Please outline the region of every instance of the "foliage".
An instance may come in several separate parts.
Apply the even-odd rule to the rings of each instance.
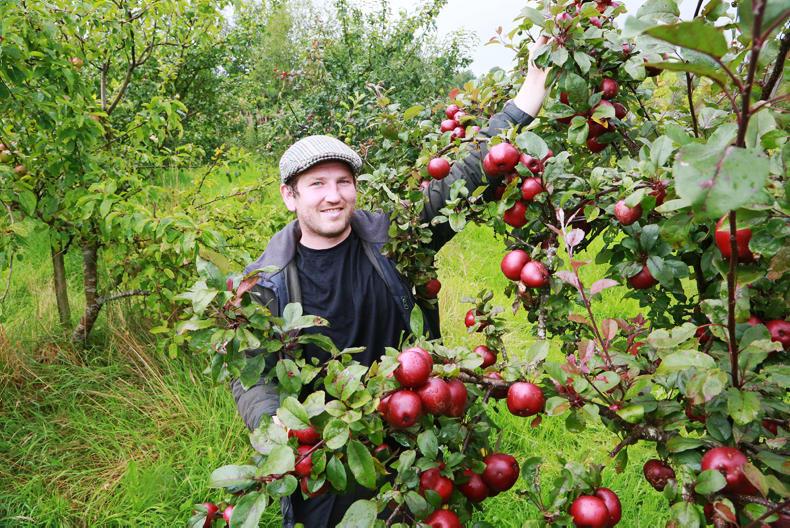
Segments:
[[[610,454],[619,469],[628,463],[628,447],[641,439],[651,442],[673,476],[662,489],[670,505],[670,526],[701,526],[708,522],[755,526],[778,520],[787,499],[786,343],[780,330],[788,311],[784,248],[787,244],[786,143],[781,114],[787,96],[774,90],[787,51],[786,34],[778,34],[789,13],[758,3],[741,3],[736,14],[714,2],[688,22],[681,22],[674,2],[647,2],[620,30],[612,19],[625,11],[619,3],[543,3],[525,9],[510,37],[526,62],[527,32],[536,27],[553,39],[533,55],[540,66],[553,66],[553,87],[544,119],[524,131],[509,130],[492,139],[473,129],[435,133],[437,107],[412,107],[404,112],[403,126],[420,114],[419,126],[396,134],[404,153],[413,152],[415,138],[422,136],[422,150],[414,167],[383,166],[367,177],[378,201],[394,214],[390,255],[400,258],[401,270],[419,287],[431,278],[431,252],[418,249],[430,240],[429,226],[418,223],[422,195],[415,190],[429,160],[440,155],[461,159],[469,145],[511,143],[527,158],[501,175],[488,170],[491,188],[502,182],[501,199],[479,204],[480,193],[456,187],[439,222],[459,231],[469,221],[491,223],[513,248],[522,248],[552,273],[549,280],[531,286],[523,273],[506,290],[537,324],[538,336],[554,335],[563,341],[564,361],[548,360],[541,341],[521,358],[501,357],[494,371],[505,381],[493,381],[470,350],[417,341],[433,355],[435,375],[463,380],[475,398],[469,412],[485,421],[479,398],[518,381],[540,381],[548,415],[564,415],[569,434],[600,423],[620,437]],[[217,478],[216,486],[256,490],[240,501],[240,524],[249,513],[246,505],[295,490],[294,465],[312,454],[313,465],[304,493],[320,491],[324,478],[338,491],[348,483],[329,470],[328,461],[334,455],[362,485],[372,484],[378,467],[368,452],[384,438],[381,419],[373,412],[388,387],[386,375],[398,368],[393,350],[366,370],[323,342],[334,358],[326,367],[299,360],[297,327],[315,323],[293,306],[278,320],[243,299],[256,280],[254,274],[225,292],[220,275],[195,287],[189,295],[196,316],[181,323],[183,331],[195,331],[199,348],[212,343],[214,377],[238,376],[247,387],[266,369],[262,355],[246,356],[243,350],[261,345],[268,354],[289,351],[267,375],[276,380],[285,399],[277,417],[291,431],[314,425],[324,439],[298,458],[282,427],[266,418],[252,438],[259,453],[252,466],[219,469],[215,476],[233,475],[232,483]],[[463,484],[459,469],[483,470],[477,449],[468,451],[453,432],[468,424],[468,418],[426,417],[404,434],[388,430],[410,456],[391,468],[395,484],[384,481],[374,502],[358,503],[364,518],[349,510],[348,525],[378,525],[373,516],[395,500],[388,526],[404,513],[411,525],[441,505],[429,491],[418,500],[418,473],[412,471],[414,443],[421,453],[420,475],[440,459],[442,475]],[[533,457],[521,465],[527,496],[541,512],[534,525],[571,526],[574,503],[582,496],[600,493],[600,469],[568,462],[552,487],[537,486],[542,460]],[[521,78],[496,73],[466,85],[452,100],[482,126]],[[658,123],[650,112],[650,74],[681,72],[689,106]],[[592,308],[598,295],[624,280],[647,311],[647,317],[596,319]],[[487,293],[467,315],[470,332],[483,331],[495,349],[502,335]],[[606,245],[595,260],[609,265],[608,277],[586,286],[576,254],[600,236]],[[723,476],[709,458],[717,446],[734,448],[743,461]],[[471,505],[462,494],[453,494],[449,507],[466,520]],[[519,186],[528,178],[538,178],[541,192],[527,198]],[[295,396],[306,382],[325,389],[300,402]],[[513,206],[525,207],[524,219],[513,231]],[[735,39],[714,22],[729,17]],[[721,99],[732,103],[729,113],[716,110]],[[217,303],[207,320],[203,311],[212,301]],[[475,448],[487,448],[485,434]]]

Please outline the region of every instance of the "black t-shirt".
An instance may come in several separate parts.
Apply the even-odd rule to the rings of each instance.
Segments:
[[[319,250],[308,248],[300,244],[297,249],[296,262],[301,289],[303,310],[305,314],[321,316],[329,321],[329,327],[316,327],[305,330],[305,333],[321,333],[330,337],[339,349],[361,346],[367,347],[364,351],[354,355],[354,359],[367,366],[382,356],[386,346],[396,347],[407,328],[390,292],[366,255],[360,239],[353,231],[343,242],[329,249]],[[304,355],[308,360],[316,356],[322,363],[330,357],[328,353],[313,345],[306,345]]]

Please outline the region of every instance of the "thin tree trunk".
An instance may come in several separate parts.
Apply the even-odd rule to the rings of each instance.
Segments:
[[[85,311],[79,323],[72,336],[73,341],[81,340],[85,341],[90,334],[98,316],[101,306],[98,300],[97,290],[98,288],[98,246],[92,242],[85,242],[82,247],[83,257],[83,262],[85,305]]]
[[[63,250],[50,245],[53,268],[54,282],[54,287],[60,322],[63,328],[69,328],[71,317],[67,286],[64,257]]]

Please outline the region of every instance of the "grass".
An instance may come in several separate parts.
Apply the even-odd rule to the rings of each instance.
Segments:
[[[244,462],[252,452],[228,388],[209,384],[202,373],[206,361],[201,357],[168,360],[157,356],[152,338],[132,331],[127,306],[116,306],[102,314],[93,339],[94,348],[79,351],[63,345],[58,332],[47,239],[30,228],[24,259],[16,264],[11,290],[0,314],[0,520],[1,527],[74,527],[183,526],[194,503],[222,498],[206,486],[209,473],[219,465]],[[641,463],[653,453],[649,445],[628,448],[631,461],[622,474],[616,476],[607,453],[618,440],[604,428],[592,427],[576,435],[564,431],[564,417],[545,417],[538,427],[513,416],[502,406],[491,414],[503,430],[501,447],[522,459],[536,454],[545,458],[544,488],[561,468],[560,456],[585,463],[605,464],[604,482],[623,499],[623,527],[651,527],[665,524],[666,501],[641,478]],[[509,303],[502,293],[506,280],[498,270],[502,247],[486,227],[469,226],[439,253],[443,334],[450,344],[476,345],[461,323],[468,306],[460,300],[488,286],[496,293],[495,303],[507,307]],[[511,492],[489,500],[479,517],[498,527],[520,527],[537,512],[528,501]],[[608,289],[595,307],[597,317],[632,315],[639,311],[635,301],[623,298],[624,287]],[[522,311],[513,316],[508,309],[505,314],[510,332],[505,341],[510,354],[517,354],[533,340]],[[232,181],[207,181],[206,195],[225,194],[232,186],[249,185],[257,175],[252,169]],[[79,254],[72,250],[67,259],[74,315],[79,313]],[[273,189],[250,214],[282,213]],[[266,513],[261,526],[279,527],[278,511],[274,509]],[[584,281],[592,281],[602,273],[593,264],[584,270]]]

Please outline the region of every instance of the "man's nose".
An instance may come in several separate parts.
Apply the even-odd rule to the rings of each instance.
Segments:
[[[325,200],[331,202],[338,202],[342,200],[342,197],[339,190],[339,186],[335,183],[331,183],[327,185],[326,190]]]

